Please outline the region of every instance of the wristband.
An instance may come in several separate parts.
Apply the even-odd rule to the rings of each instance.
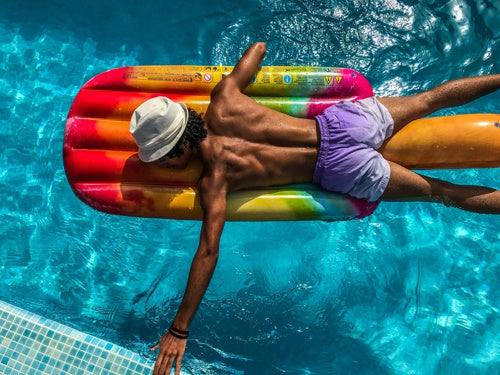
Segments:
[[[172,325],[171,325],[168,331],[173,336],[179,339],[187,339],[189,335],[189,331],[186,331],[178,329]]]

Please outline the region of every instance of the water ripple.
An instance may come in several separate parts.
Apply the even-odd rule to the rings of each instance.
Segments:
[[[256,1],[247,4],[224,0],[216,9],[201,2],[178,3],[179,17],[164,17],[170,4],[153,3],[138,8],[128,0],[114,7],[105,26],[99,28],[102,4],[90,1],[83,10],[75,3],[33,4],[33,15],[16,2],[7,1],[0,19],[0,212],[0,297],[27,309],[142,352],[168,327],[181,300],[191,260],[198,244],[200,223],[116,217],[91,210],[75,197],[66,180],[62,164],[61,148],[65,118],[78,88],[93,75],[116,66],[144,64],[234,64],[250,43],[261,39],[269,44],[265,64],[349,66],[366,74],[378,95],[410,95],[451,78],[499,71],[498,39],[500,35],[497,10],[491,2],[450,0]],[[467,213],[430,204],[384,203],[374,215],[361,221],[334,223],[227,223],[222,240],[220,261],[205,299],[193,323],[193,336],[185,362],[192,373],[398,373],[494,373],[500,356],[498,331],[500,270],[498,219]],[[430,176],[500,187],[500,178],[495,169],[424,172]],[[465,107],[448,110],[442,113],[500,112],[496,93]],[[116,27],[113,18],[130,26],[124,29]]]

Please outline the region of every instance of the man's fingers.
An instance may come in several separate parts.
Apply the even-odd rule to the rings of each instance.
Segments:
[[[162,364],[164,356],[162,355],[161,350],[160,352],[157,359],[155,363],[153,375],[159,375],[160,373],[161,364]]]
[[[160,348],[156,362],[155,362],[153,375],[169,375],[174,366],[174,362],[176,362],[175,369],[175,374],[180,375],[181,367],[181,361],[184,353],[185,343],[181,346],[179,342],[168,340],[164,340],[163,336],[154,346],[150,347],[151,352]]]
[[[151,351],[155,351],[160,347],[160,343],[158,340],[157,343],[153,346],[148,349]]]
[[[163,362],[160,368],[160,373],[161,375],[166,374],[170,374],[175,356],[170,356],[170,355],[163,358]]]
[[[176,368],[175,375],[180,375],[181,368],[182,356],[178,356],[180,357],[177,357],[176,364]]]

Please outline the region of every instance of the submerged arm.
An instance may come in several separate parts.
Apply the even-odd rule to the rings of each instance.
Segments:
[[[221,178],[205,177],[199,180],[199,193],[200,201],[203,211],[203,221],[198,249],[193,259],[184,296],[176,316],[172,325],[178,330],[187,331],[192,320],[208,287],[217,263],[219,250],[219,244],[225,222],[226,200],[226,190]],[[169,374],[175,360],[176,362],[176,374],[180,374],[181,361],[186,347],[186,340],[176,337],[167,331],[160,339],[158,343],[152,350],[160,349],[153,374]]]

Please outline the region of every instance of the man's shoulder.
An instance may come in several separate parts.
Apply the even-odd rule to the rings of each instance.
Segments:
[[[228,112],[231,107],[233,111],[235,107],[241,100],[242,93],[237,88],[229,82],[224,82],[229,79],[227,77],[213,89],[211,93],[210,105],[207,110],[207,126],[214,126],[228,116]]]
[[[203,146],[200,151],[200,155],[203,167],[202,169],[202,173],[198,182],[198,188],[204,191],[211,190],[215,187],[226,181],[225,176],[226,167],[225,158],[225,152],[223,152],[223,145],[215,140],[211,139],[203,142]]]
[[[211,93],[211,100],[233,96],[236,94],[241,94],[241,93],[233,79],[229,76],[225,78],[215,86]]]

